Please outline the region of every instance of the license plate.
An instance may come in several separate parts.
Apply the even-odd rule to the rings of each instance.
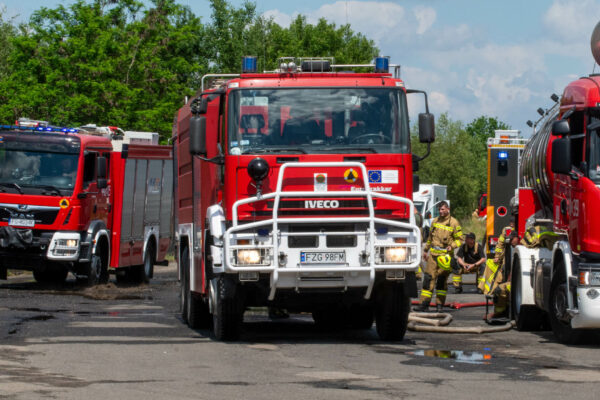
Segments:
[[[25,219],[10,218],[9,221],[9,226],[13,226],[34,227],[35,223],[35,220]]]
[[[300,263],[305,264],[340,264],[345,263],[345,252],[304,252],[304,251],[300,253]]]

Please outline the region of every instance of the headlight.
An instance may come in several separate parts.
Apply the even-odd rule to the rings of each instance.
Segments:
[[[376,264],[391,264],[408,263],[412,261],[412,253],[410,247],[390,246],[378,246],[376,249]]]
[[[261,264],[261,255],[259,249],[241,249],[237,251],[237,265],[242,265]]]
[[[389,247],[385,248],[384,255],[384,262],[398,263],[402,263],[407,261],[409,250],[404,247]]]
[[[76,239],[59,239],[57,242],[58,247],[59,246],[70,247],[78,247],[78,240]]]

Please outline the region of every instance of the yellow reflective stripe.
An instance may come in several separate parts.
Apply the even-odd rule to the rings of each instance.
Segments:
[[[457,239],[455,242],[456,247],[460,247],[462,243],[461,242],[461,241]]]
[[[436,228],[442,229],[447,231],[451,232],[455,229],[449,226],[437,223],[435,223],[432,225]]]
[[[430,252],[433,255],[443,255],[447,254],[447,250],[445,250],[431,249]]]
[[[422,290],[421,292],[421,296],[424,297],[432,297],[432,292],[427,290]]]
[[[460,275],[456,276],[453,276],[452,280],[455,282],[461,282],[462,280],[462,276]]]
[[[479,277],[478,280],[479,283],[482,282],[486,281],[485,280],[483,277]]]
[[[445,271],[450,271],[452,270],[451,266],[443,266],[438,264],[438,268],[439,267]]]
[[[440,295],[446,295],[447,293],[447,291],[445,290],[437,290],[437,294]]]
[[[511,284],[510,283],[506,285],[507,290],[510,291],[511,289]]]
[[[485,283],[484,288],[485,286],[485,290],[489,292],[490,288],[491,287],[487,284],[489,283]]]

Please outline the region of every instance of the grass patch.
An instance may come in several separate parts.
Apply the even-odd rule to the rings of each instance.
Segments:
[[[460,221],[462,229],[463,234],[467,235],[467,233],[471,232],[475,233],[477,242],[481,242],[481,241],[485,235],[486,229],[486,220],[481,220],[477,217],[469,216]]]

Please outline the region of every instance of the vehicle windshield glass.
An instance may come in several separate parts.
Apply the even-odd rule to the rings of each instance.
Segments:
[[[37,137],[37,144],[29,140],[20,140],[18,136],[0,135],[0,192],[5,192],[27,194],[39,194],[44,193],[63,196],[72,194],[75,185],[79,154],[79,140],[75,143],[60,143],[44,142],[45,138]]]
[[[589,154],[588,158],[589,172],[589,176],[596,184],[600,184],[600,129],[596,129],[596,130],[590,133]],[[600,122],[600,117],[592,117],[590,125],[595,123]]]
[[[229,154],[249,154],[255,152],[337,153],[359,152],[378,153],[409,153],[409,126],[404,92],[398,88],[296,88],[292,89],[242,89],[231,92],[229,99],[228,135],[229,139]]]
[[[423,209],[424,203],[421,201],[414,201],[414,204],[417,211],[421,214],[423,214]]]

